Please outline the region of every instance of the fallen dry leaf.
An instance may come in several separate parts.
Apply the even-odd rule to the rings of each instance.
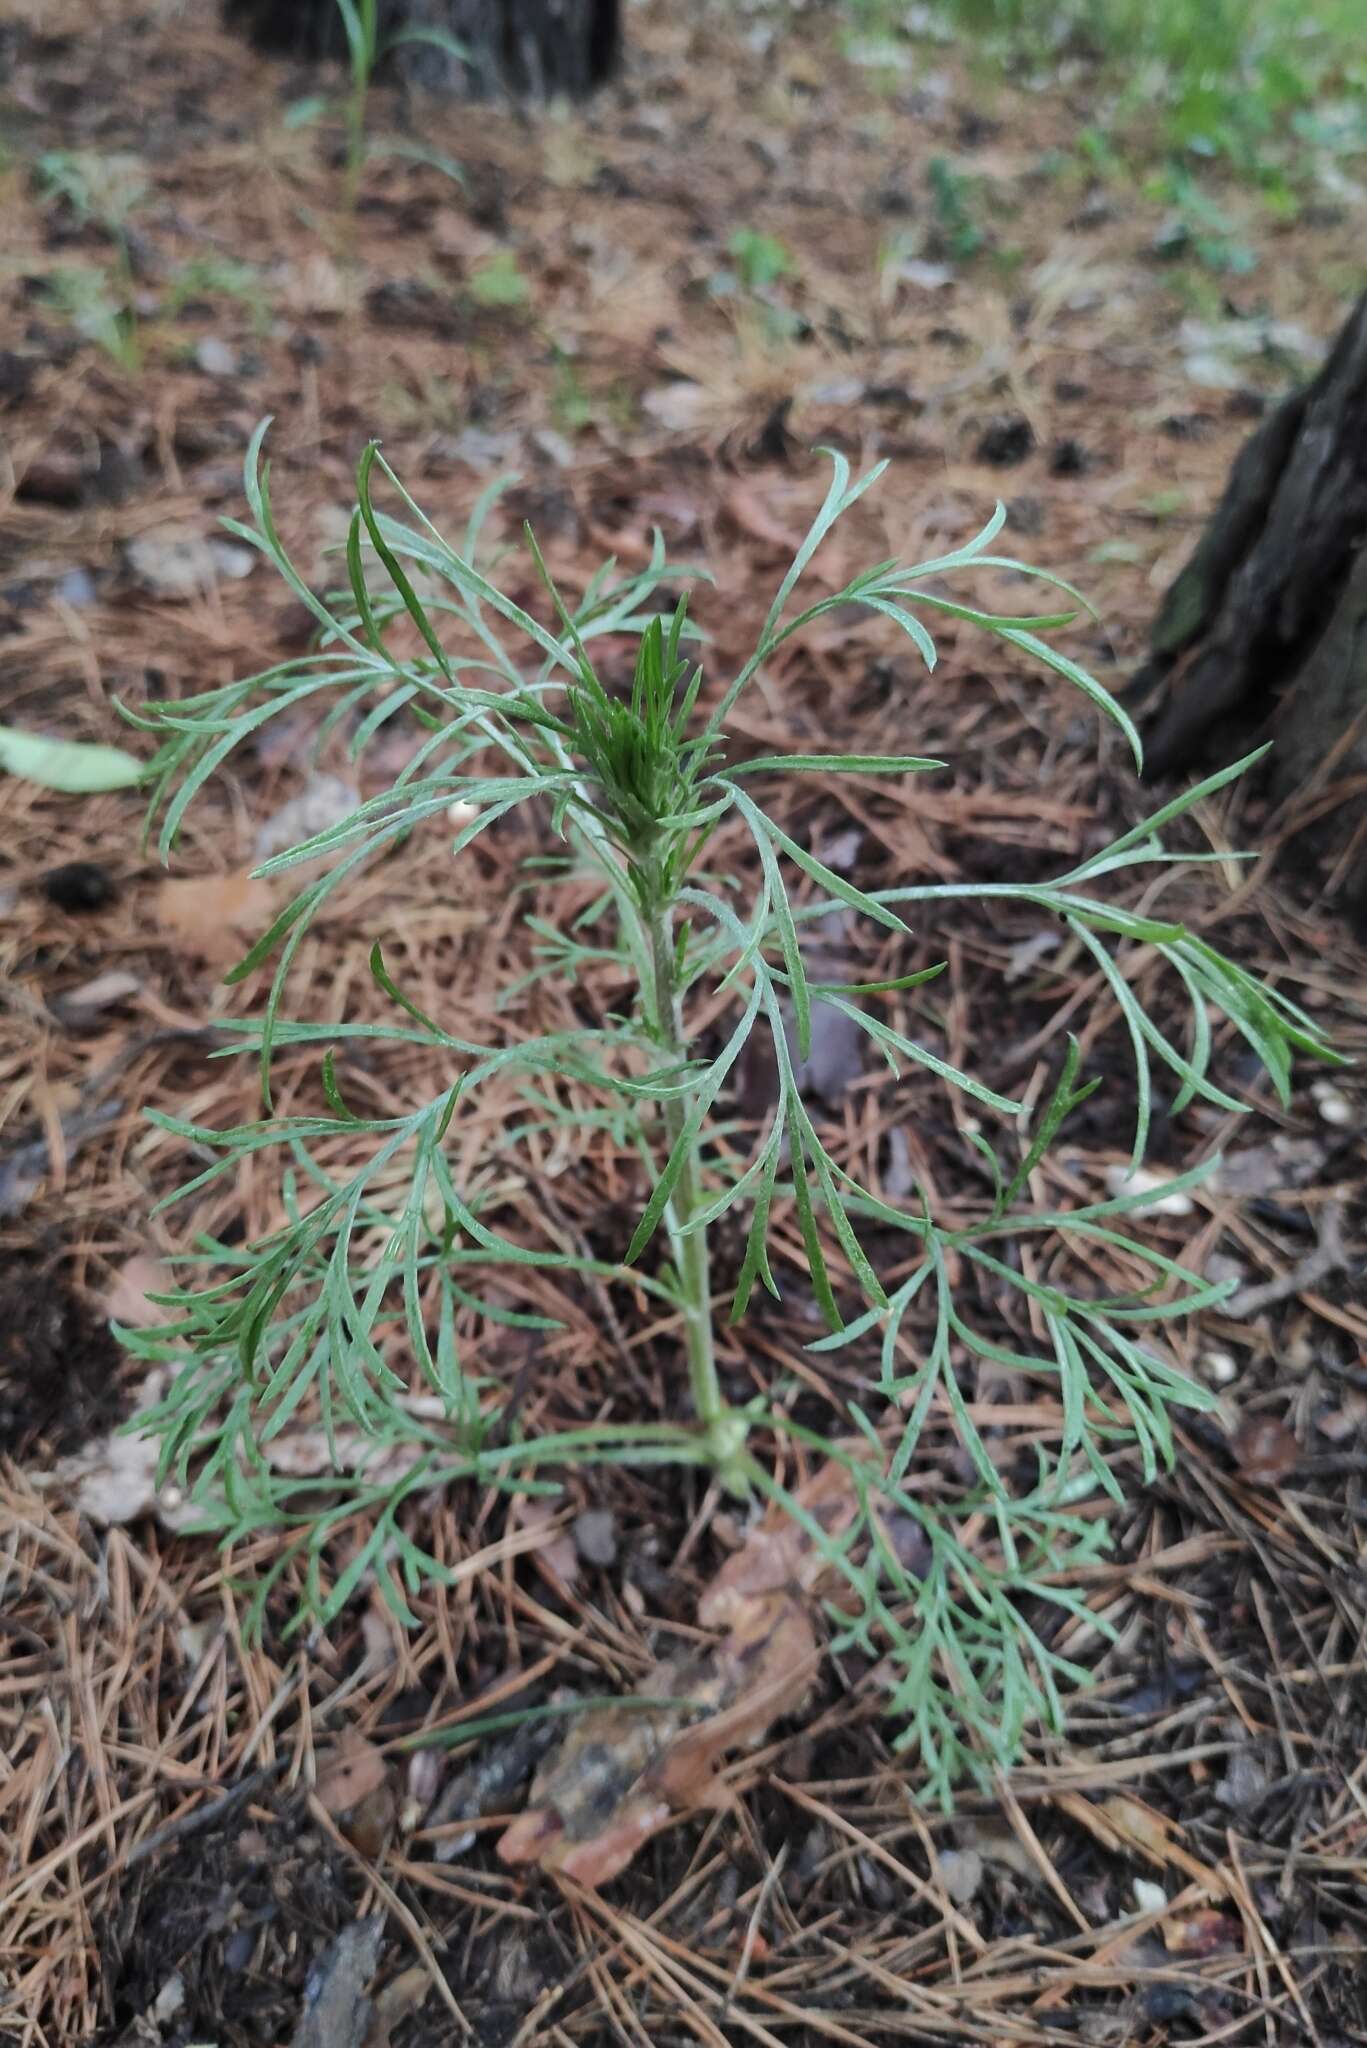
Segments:
[[[535,1562],[552,1581],[557,1591],[571,1591],[580,1577],[579,1557],[572,1531],[563,1525],[562,1512],[555,1502],[542,1497],[516,1500],[509,1514],[509,1523],[512,1528],[541,1533],[541,1540],[531,1549]]]
[[[170,1268],[154,1255],[136,1254],[117,1274],[104,1299],[104,1312],[109,1321],[131,1329],[152,1327],[174,1320],[176,1312],[150,1299],[151,1295],[175,1292],[176,1283]]]
[[[690,1660],[660,1664],[642,1681],[641,1694],[660,1704],[634,1707],[628,1699],[581,1716],[533,1781],[530,1808],[500,1837],[499,1855],[507,1863],[534,1862],[593,1888],[605,1884],[627,1867],[643,1843],[689,1808],[725,1801],[716,1768],[729,1750],[758,1742],[773,1720],[801,1704],[816,1667],[818,1653],[812,1622],[797,1596],[784,1591],[750,1599],[732,1630],[717,1649]]]
[[[746,484],[737,481],[726,493],[725,508],[742,533],[773,546],[790,556],[796,552],[801,540],[783,526],[762,502],[755,490]]]
[[[362,2048],[387,2048],[393,2031],[401,2022],[420,2009],[433,1989],[432,1977],[426,1965],[416,1963],[401,1971],[373,1998],[370,2029]]]
[[[790,1588],[811,1594],[828,1572],[824,1558],[814,1548],[810,1535],[782,1504],[774,1503],[747,1536],[742,1546],[722,1567],[698,1601],[698,1621],[705,1627],[728,1625],[746,1598]],[[858,1496],[846,1466],[831,1461],[797,1491],[796,1497],[806,1512],[831,1537],[837,1540],[849,1529],[859,1510]],[[867,1452],[867,1446],[850,1447]]]
[[[321,1804],[334,1818],[346,1812],[386,1780],[387,1766],[379,1750],[355,1729],[349,1727],[342,1732],[336,1743],[325,1755],[320,1764],[315,1789]]]
[[[698,1600],[698,1621],[727,1631],[720,1643],[693,1657],[659,1663],[640,1682],[637,1706],[627,1699],[582,1715],[536,1773],[527,1810],[502,1836],[497,1847],[506,1864],[535,1864],[595,1888],[624,1870],[644,1843],[692,1806],[720,1804],[728,1797],[717,1770],[729,1751],[758,1744],[774,1721],[801,1705],[820,1657],[810,1603],[817,1590],[827,1591],[828,1566],[806,1530],[777,1504],[768,1511]],[[844,1534],[858,1512],[858,1494],[846,1466],[832,1462],[797,1490],[798,1501],[830,1535]]]
[[[1136,1849],[1162,1867],[1169,1861],[1169,1850],[1172,1830],[1171,1823],[1153,1809],[1126,1795],[1115,1794],[1102,1801],[1099,1811],[1123,1844]]]
[[[169,1483],[158,1489],[156,1475],[162,1444],[160,1439],[116,1430],[61,1461],[49,1472],[28,1475],[38,1488],[54,1487],[69,1492],[76,1510],[100,1526],[124,1525],[147,1513],[153,1513],[171,1531],[191,1527],[203,1519],[203,1509],[189,1504],[179,1486]],[[155,1369],[147,1375],[139,1391],[139,1410],[150,1409],[160,1400],[167,1375]]]
[[[961,1853],[1012,1871],[1015,1875],[1035,1881],[1039,1880],[1039,1868],[1015,1832],[1003,1822],[986,1819],[970,1819],[956,1830]]]
[[[1171,1955],[1203,1957],[1215,1954],[1237,1952],[1243,1948],[1243,1925],[1234,1917],[1217,1909],[1203,1908],[1176,1916],[1166,1922],[1162,1931],[1166,1948]]]
[[[937,1857],[937,1871],[941,1885],[948,1897],[957,1904],[964,1905],[970,1903],[978,1891],[983,1876],[984,1862],[981,1852],[972,1848],[943,1850]]]
[[[156,894],[155,913],[158,924],[176,938],[187,954],[212,964],[231,964],[246,950],[242,939],[256,937],[270,921],[275,911],[275,893],[270,884],[243,870],[224,875],[164,880]]]
[[[111,969],[56,998],[51,1006],[56,1014],[66,1021],[78,1022],[118,1003],[126,1001],[141,992],[142,983],[138,976],[126,970]]]
[[[1360,1432],[1367,1428],[1367,1393],[1348,1392],[1339,1407],[1320,1416],[1315,1425],[1320,1434],[1335,1445],[1350,1441]]]
[[[1284,1422],[1273,1416],[1249,1416],[1241,1425],[1234,1438],[1233,1452],[1240,1476],[1255,1484],[1274,1486],[1295,1470],[1301,1456],[1299,1442]]]

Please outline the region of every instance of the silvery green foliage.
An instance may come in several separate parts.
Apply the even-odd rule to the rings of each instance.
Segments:
[[[324,1111],[216,1131],[155,1119],[212,1160],[183,1196],[267,1147],[280,1157],[286,1223],[247,1249],[205,1242],[191,1260],[175,1326],[126,1338],[180,1367],[152,1420],[164,1459],[227,1543],[268,1527],[291,1532],[257,1593],[257,1612],[294,1556],[306,1561],[305,1616],[326,1624],[370,1573],[401,1616],[413,1590],[442,1569],[413,1539],[405,1504],[461,1479],[524,1489],[574,1461],[692,1462],[803,1514],[753,1447],[776,1435],[847,1463],[864,1509],[847,1541],[810,1530],[846,1585],[832,1612],[838,1638],[879,1657],[900,1731],[937,1795],[1008,1764],[1031,1722],[1061,1725],[1060,1688],[1081,1676],[1050,1644],[1058,1614],[1083,1610],[1060,1575],[1106,1548],[1100,1499],[1122,1500],[1115,1454],[1133,1445],[1149,1479],[1172,1458],[1171,1411],[1205,1400],[1167,1357],[1158,1327],[1223,1295],[1129,1233],[1132,1217],[1156,1196],[1138,1191],[1056,1215],[1029,1206],[1030,1177],[1069,1113],[1088,1092],[1072,1041],[1050,1100],[1032,1115],[887,1021],[880,998],[933,978],[937,967],[849,986],[814,979],[806,940],[835,907],[905,935],[904,913],[969,899],[1041,908],[1089,951],[1125,1018],[1136,1076],[1135,1164],[1145,1154],[1154,1060],[1177,1077],[1177,1102],[1239,1107],[1210,1077],[1212,1011],[1227,1017],[1257,1050],[1284,1101],[1295,1052],[1326,1053],[1308,1017],[1179,925],[1139,915],[1106,898],[1106,878],[1131,867],[1170,865],[1163,829],[1247,764],[1221,772],[1051,882],[858,888],[785,833],[755,792],[780,774],[911,776],[942,765],[919,756],[828,754],[732,760],[730,711],[775,651],[820,616],[856,602],[885,618],[933,668],[935,615],[977,626],[1067,679],[1141,751],[1130,719],[1092,677],[1043,637],[1075,612],[1004,618],[947,595],[974,568],[1039,573],[994,552],[1002,511],[965,547],[912,567],[880,562],[836,594],[799,608],[802,574],[833,523],[874,483],[836,455],[827,496],[770,608],[753,655],[705,714],[685,603],[662,615],[658,592],[686,574],[659,541],[639,574],[603,566],[571,613],[553,591],[555,625],[538,622],[475,564],[496,487],[479,500],[458,550],[441,538],[373,446],[363,458],[346,553],[348,592],[323,603],[299,576],[275,531],[260,431],[245,468],[253,524],[231,529],[265,553],[319,622],[315,654],[145,716],[163,738],[153,807],[165,856],[195,795],[245,738],[320,697],[357,755],[402,711],[426,733],[391,789],[259,871],[311,875],[236,972],[277,960],[261,1018],[237,1030],[268,1081],[276,1048],[322,1042]],[[531,973],[569,983],[609,958],[638,992],[632,1009],[573,1032],[476,1044],[422,1012],[373,950],[369,969],[393,1008],[391,1024],[292,1022],[282,1000],[303,937],[337,885],[456,803],[469,807],[452,847],[458,856],[515,806],[540,805],[565,847],[567,871],[599,876],[598,900],[569,925],[530,919]],[[532,1440],[504,1410],[505,1389],[466,1370],[456,1339],[457,1312],[533,1329],[545,1321],[488,1298],[490,1277],[530,1265],[628,1282],[679,1315],[697,1419],[621,1420]],[[893,1207],[828,1150],[801,1088],[814,1000],[835,1006],[897,1070],[919,1065],[969,1102],[995,1193],[972,1222],[948,1229],[924,1203]],[[652,1187],[619,1267],[515,1240],[452,1177],[446,1139],[482,1086],[512,1067],[523,1076],[526,1118],[505,1144],[583,1117],[586,1087],[617,1144],[648,1162]],[[742,1318],[757,1286],[779,1293],[770,1261],[770,1217],[791,1204],[827,1333],[810,1350],[856,1345],[870,1363],[863,1401],[834,1416],[830,1439],[797,1424],[784,1386],[737,1415],[722,1403],[713,1362],[708,1230],[730,1211],[743,1222],[745,1249],[729,1313]],[[979,1359],[1057,1388],[1062,1436],[1033,1474],[1002,1474],[973,1421],[959,1379]],[[398,1116],[369,1119],[347,1104],[335,1050],[375,1039],[426,1051],[431,1093]],[[372,1447],[345,1471],[300,1480],[273,1469],[271,1440],[304,1411]],[[774,1060],[777,1107],[755,1136],[717,1124],[728,1076],[755,1036]],[[911,1482],[931,1412],[951,1418],[974,1474],[960,1501],[933,1505]],[[1126,978],[1136,950],[1165,962],[1189,1015],[1182,1043],[1154,1022]],[[749,879],[713,873],[705,856],[722,819],[742,823],[756,851]],[[639,650],[630,692],[607,688],[594,664],[594,642],[626,635]],[[687,1036],[690,998],[729,996],[720,1048],[705,1056]],[[871,1225],[904,1233],[911,1264],[888,1286],[864,1246]],[[338,1578],[326,1576],[330,1536],[361,1509],[369,1531]],[[441,1406],[437,1420],[405,1401],[411,1359]],[[1087,1247],[1136,1285],[1101,1299]],[[913,1302],[933,1332],[923,1356],[898,1341]],[[421,635],[420,657],[392,654],[386,635],[403,618]],[[914,1570],[892,1528],[918,1531]],[[382,476],[400,516],[374,502]]]

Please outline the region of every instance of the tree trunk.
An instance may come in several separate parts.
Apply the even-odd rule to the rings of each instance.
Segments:
[[[379,42],[389,74],[425,88],[471,96],[500,92],[522,97],[583,96],[614,74],[620,55],[620,0],[379,0]],[[224,0],[224,17],[258,48],[308,57],[345,57],[346,41],[337,0]],[[411,29],[433,30],[464,48],[468,62],[430,40],[394,38]]]
[[[1126,695],[1143,712],[1148,769],[1158,776],[1226,762],[1264,738],[1275,742],[1266,773],[1269,791],[1280,802],[1296,799],[1299,813],[1317,812],[1321,841],[1331,809],[1340,875],[1359,915],[1367,912],[1367,554],[1367,294],[1355,308],[1318,377],[1272,412],[1237,457],[1223,497],[1191,559],[1166,594],[1150,636],[1150,654]],[[1344,795],[1339,806],[1318,800],[1331,784]]]

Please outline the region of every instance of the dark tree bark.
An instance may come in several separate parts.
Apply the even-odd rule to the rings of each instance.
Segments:
[[[620,0],[379,0],[379,43],[392,45],[383,65],[391,74],[424,88],[473,96],[499,91],[521,97],[584,96],[615,73],[621,49]],[[343,57],[347,46],[337,0],[224,0],[224,18],[262,49],[310,57]],[[397,32],[421,26],[449,36],[471,53],[469,64],[430,42],[415,39],[392,41]]]
[[[1237,457],[1223,497],[1192,557],[1167,593],[1150,636],[1150,653],[1126,695],[1145,717],[1147,767],[1160,775],[1224,763],[1262,738],[1272,739],[1266,781],[1274,799],[1308,798],[1331,783],[1345,790],[1332,827],[1341,844],[1361,842],[1367,772],[1367,294],[1352,313],[1317,378],[1271,413]],[[1359,914],[1367,913],[1367,850],[1349,849],[1346,890]]]

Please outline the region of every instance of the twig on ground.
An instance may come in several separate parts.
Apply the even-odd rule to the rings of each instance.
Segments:
[[[1283,1273],[1266,1282],[1242,1289],[1221,1305],[1221,1314],[1235,1320],[1247,1320],[1266,1308],[1321,1284],[1329,1275],[1347,1265],[1348,1255],[1342,1235],[1344,1213],[1342,1203],[1329,1202],[1318,1219],[1318,1239],[1315,1249]]]

